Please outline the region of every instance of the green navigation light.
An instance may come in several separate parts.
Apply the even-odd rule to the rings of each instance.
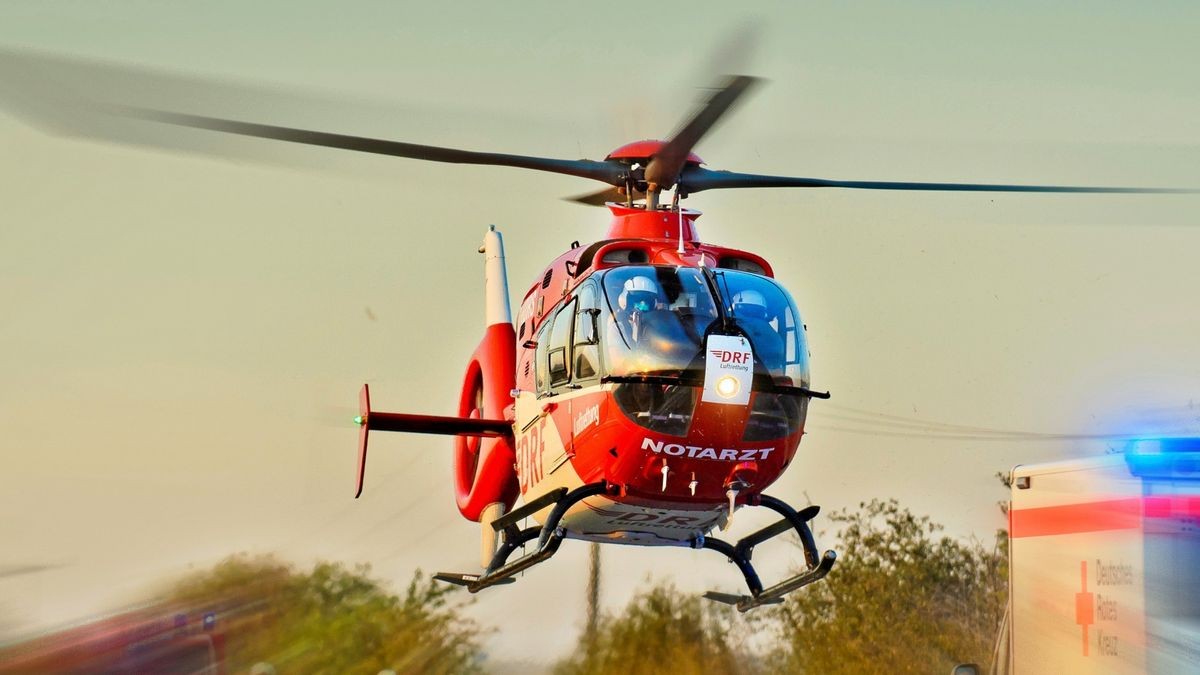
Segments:
[[[355,424],[359,425],[360,426],[364,425],[365,421],[365,417],[360,415],[361,416],[356,416],[354,419]]]

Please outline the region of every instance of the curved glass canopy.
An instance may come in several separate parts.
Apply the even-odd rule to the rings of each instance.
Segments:
[[[734,270],[641,265],[628,265],[595,272],[555,314],[538,329],[535,380],[539,393],[551,394],[561,387],[571,389],[605,381],[617,383],[612,396],[626,416],[641,426],[663,434],[683,436],[689,433],[705,377],[707,338],[711,335],[739,335],[748,339],[753,353],[752,399],[744,427],[726,430],[748,441],[784,438],[800,430],[808,403],[809,368],[803,323],[788,293],[776,282],[760,275]]]
[[[597,317],[604,355],[604,372],[609,376],[702,375],[705,361],[705,337],[712,332],[743,335],[750,341],[754,354],[756,375],[767,375],[776,386],[807,387],[809,382],[808,352],[800,316],[786,290],[769,278],[745,272],[657,266],[624,266],[598,272],[604,297]]]

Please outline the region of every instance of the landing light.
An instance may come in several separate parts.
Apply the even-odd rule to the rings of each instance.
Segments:
[[[737,395],[740,389],[739,381],[734,376],[726,375],[717,380],[715,387],[717,394],[724,398],[732,398]]]

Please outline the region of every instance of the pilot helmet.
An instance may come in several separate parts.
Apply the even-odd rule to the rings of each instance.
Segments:
[[[734,314],[741,318],[768,319],[768,313],[766,302],[762,294],[755,290],[748,289],[737,292],[733,297],[732,303]]]
[[[619,298],[619,304],[621,309],[629,311],[648,311],[656,307],[658,299],[658,286],[649,276],[638,275],[632,277],[625,281],[622,292]]]

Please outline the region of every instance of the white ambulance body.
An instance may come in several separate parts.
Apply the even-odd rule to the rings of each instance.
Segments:
[[[1010,664],[1013,673],[1200,673],[1200,438],[1132,442],[1126,452],[1090,459],[1015,467],[1014,472],[1010,513]]]

